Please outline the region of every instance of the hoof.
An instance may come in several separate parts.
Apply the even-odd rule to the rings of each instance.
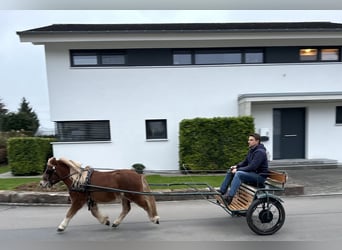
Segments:
[[[120,225],[116,224],[113,223],[112,226],[114,228],[118,227]]]
[[[157,219],[156,224],[160,224],[159,219],[158,221]]]
[[[64,230],[65,229],[59,228],[57,228],[57,232],[63,232]]]
[[[106,226],[110,226],[110,221],[108,219],[105,223]]]

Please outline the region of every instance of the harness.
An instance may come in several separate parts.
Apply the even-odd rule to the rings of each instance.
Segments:
[[[78,192],[82,192],[87,193],[87,200],[88,210],[92,210],[91,209],[96,203],[91,197],[89,189],[90,181],[92,175],[95,169],[87,167],[89,168],[87,168],[81,172],[79,177],[81,177],[83,171],[87,171],[87,175],[85,181],[82,183],[78,183],[80,182],[74,183],[75,184],[71,187],[71,191]]]
[[[94,169],[89,167],[86,168],[81,171],[81,173],[75,172],[68,174],[65,176],[61,177],[56,171],[56,166],[51,165],[52,169],[45,171],[49,175],[48,180],[51,184],[52,185],[60,181],[63,181],[68,178],[74,175],[79,174],[79,176],[78,180],[80,180],[84,171],[87,171],[87,175],[84,182],[76,182],[70,187],[69,191],[72,192],[82,192],[87,193],[87,198],[88,210],[89,210],[96,204],[94,200],[91,198],[89,189],[90,181],[92,175],[94,171]],[[58,179],[53,181],[51,179],[52,175],[56,175]]]
[[[87,171],[87,175],[85,181],[81,183],[79,182],[74,182],[70,190],[72,191],[79,192],[87,192],[88,190],[88,185],[90,185],[91,174],[92,175],[94,171],[94,169],[92,168],[86,168],[86,169],[82,171],[79,175],[79,180],[81,177],[83,172],[86,171]]]

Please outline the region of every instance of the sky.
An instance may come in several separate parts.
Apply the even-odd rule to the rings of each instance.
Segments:
[[[54,123],[50,120],[48,90],[45,63],[44,47],[40,45],[34,45],[30,43],[21,43],[16,32],[49,25],[53,24],[74,23],[104,24],[127,23],[168,23],[235,22],[300,22],[325,21],[342,23],[342,10],[223,10],[104,10],[0,10],[0,67],[1,71],[0,86],[0,98],[8,110],[15,113],[18,109],[23,97],[29,102],[31,107],[37,114],[40,121],[42,131],[53,131],[54,127]]]

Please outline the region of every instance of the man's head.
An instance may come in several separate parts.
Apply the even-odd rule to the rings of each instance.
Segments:
[[[252,133],[254,134],[250,134],[248,140],[249,149],[250,148],[252,148],[260,144],[260,135],[256,133]]]

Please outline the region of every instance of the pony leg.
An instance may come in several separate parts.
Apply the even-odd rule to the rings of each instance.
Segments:
[[[57,229],[58,232],[61,232],[65,230],[73,216],[75,215],[80,208],[82,208],[85,202],[79,202],[77,203],[72,203],[72,204],[67,213],[66,216],[60,224]]]
[[[98,206],[95,202],[90,208],[90,210],[93,216],[98,219],[98,221],[102,224],[104,224],[108,226],[110,225],[109,217],[107,216],[102,215],[98,208]]]
[[[127,199],[123,197],[121,201],[122,206],[122,210],[118,218],[115,219],[112,225],[112,227],[116,227],[119,226],[119,225],[129,212],[131,209],[131,202]]]
[[[158,216],[157,211],[155,197],[146,195],[147,196],[142,196],[143,202],[137,205],[139,205],[147,212],[150,219],[153,223],[158,224],[159,224],[160,217]],[[151,192],[151,190],[143,174],[141,179],[144,192]]]
[[[152,222],[155,224],[159,224],[159,220],[160,218],[157,213],[155,200],[153,196],[142,196],[134,202],[146,211],[151,222]]]

